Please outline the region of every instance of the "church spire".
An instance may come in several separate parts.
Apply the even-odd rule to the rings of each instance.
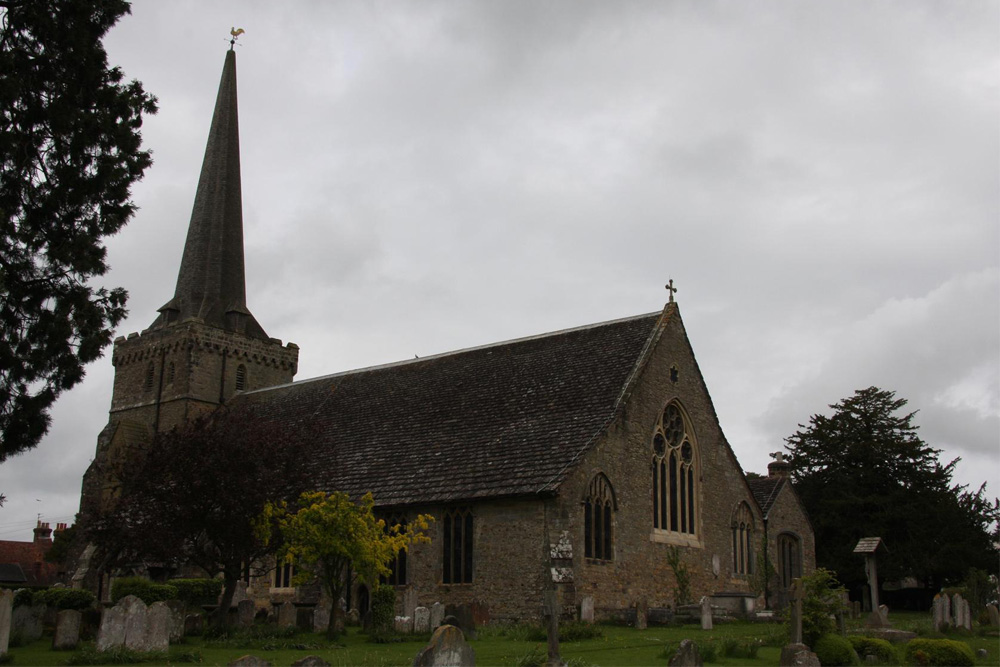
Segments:
[[[159,309],[160,314],[150,328],[167,327],[191,319],[213,326],[257,338],[268,339],[267,335],[247,308],[246,302],[237,99],[235,50],[230,49],[226,56],[174,296],[169,302]]]

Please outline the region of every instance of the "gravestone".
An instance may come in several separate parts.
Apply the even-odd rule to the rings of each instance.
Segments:
[[[170,600],[166,602],[167,606],[170,611],[169,632],[169,642],[173,644],[178,643],[183,639],[185,632],[185,603],[179,600]]]
[[[229,663],[228,662],[228,667],[272,667],[272,664],[268,661],[266,659],[251,655],[245,655]]]
[[[124,629],[124,641],[123,645],[127,648],[135,650],[143,650],[146,628],[147,605],[140,598],[130,595],[120,600],[116,607],[122,606],[123,612],[122,622]]]
[[[953,619],[953,625],[957,628],[965,627],[963,597],[957,593],[952,596],[951,602]]]
[[[419,606],[414,609],[413,632],[421,634],[430,632],[430,610],[426,607]]]
[[[52,646],[53,650],[75,650],[79,642],[82,622],[82,613],[75,610],[62,610],[57,615],[55,629]]]
[[[580,620],[586,623],[594,623],[594,600],[592,596],[584,596],[581,601]]]
[[[461,629],[452,625],[441,625],[433,634],[430,641],[416,656],[413,663],[414,667],[466,667],[475,665],[475,653],[473,649],[466,641]]]
[[[453,623],[462,630],[464,637],[473,640],[477,639],[476,624],[472,611],[469,605],[465,604],[456,605],[450,604],[445,607],[445,616],[454,616],[458,623]]]
[[[237,608],[240,602],[248,599],[247,588],[247,583],[239,579],[236,584],[236,585],[230,605],[231,608]],[[221,600],[221,594],[220,596],[220,602]]]
[[[987,609],[988,617],[990,626],[995,627],[1000,626],[1000,609],[994,604],[988,604]]]
[[[410,587],[404,591],[402,598],[403,606],[402,615],[412,617],[414,616],[414,611],[417,606],[417,592],[414,588]]]
[[[169,641],[171,622],[171,610],[165,601],[158,601],[149,606],[146,612],[145,627],[142,637],[142,651],[167,651],[169,647]]]
[[[851,615],[852,619],[859,619],[861,616],[861,611],[862,605],[860,601],[853,601],[851,604]]]
[[[786,645],[782,649],[779,661],[779,667],[821,667],[821,664],[816,654],[810,651],[809,647],[799,642]]]
[[[125,640],[125,608],[122,602],[134,596],[127,596],[113,607],[104,609],[96,641],[96,648],[98,652],[104,651],[122,646]]]
[[[931,610],[932,616],[932,627],[934,632],[941,632],[947,622],[944,615],[943,598],[940,594],[936,594],[933,599]]]
[[[330,618],[330,609],[326,604],[315,607],[313,614],[313,632],[325,632],[328,630]]]
[[[9,641],[12,622],[13,600],[14,593],[10,590],[2,590],[0,593],[0,656],[6,655],[9,645]]]
[[[23,605],[13,610],[12,621],[12,633],[18,633],[25,641],[34,641],[42,637],[43,617],[46,609],[46,605]]]
[[[445,614],[445,607],[439,602],[435,602],[430,609],[430,628],[432,631],[441,625]]]
[[[713,623],[711,605],[709,598],[706,595],[701,598],[700,604],[701,626],[703,630],[713,630]]]
[[[990,653],[985,649],[981,648],[976,650],[976,655],[977,659],[984,660],[988,658]]]
[[[648,603],[644,600],[639,600],[635,606],[636,615],[635,622],[635,628],[643,630],[647,628],[648,620]]]
[[[245,599],[240,601],[237,607],[237,623],[239,627],[246,628],[252,626],[255,618],[256,608],[254,601],[249,599]]]
[[[292,602],[285,602],[278,607],[277,623],[279,627],[293,627],[296,625],[297,615],[295,607]]]
[[[330,663],[327,662],[320,657],[315,655],[309,655],[292,663],[291,667],[330,667]]]
[[[965,630],[972,631],[972,617],[971,613],[970,604],[967,600],[963,599],[962,602],[963,622],[963,626]]]
[[[704,664],[699,651],[696,645],[691,639],[682,640],[678,649],[668,662],[668,667],[700,667]]]
[[[394,619],[394,629],[397,634],[411,634],[413,631],[413,621],[411,616],[396,616]]]

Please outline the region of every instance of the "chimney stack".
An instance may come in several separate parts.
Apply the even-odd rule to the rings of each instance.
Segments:
[[[39,520],[37,523],[36,528],[33,530],[35,543],[51,543],[52,539],[51,537],[52,531],[48,523],[44,523]]]

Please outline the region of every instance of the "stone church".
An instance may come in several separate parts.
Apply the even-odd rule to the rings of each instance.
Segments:
[[[423,512],[435,516],[428,542],[398,556],[391,579],[401,613],[419,605],[469,603],[483,621],[539,617],[545,590],[555,590],[564,611],[578,609],[584,597],[593,602],[597,617],[624,617],[636,610],[677,608],[677,567],[690,574],[690,600],[712,595],[714,603],[745,611],[764,602],[757,572],[774,570],[768,586],[769,601],[779,603],[792,578],[815,568],[815,543],[810,523],[787,478],[787,463],[772,462],[768,476],[748,480],[723,432],[672,295],[662,311],[433,356],[293,382],[299,348],[270,337],[246,306],[235,56],[231,49],[226,58],[174,295],[146,330],[116,339],[113,350],[115,377],[109,422],[99,436],[95,463],[84,478],[83,514],[99,502],[102,487],[94,466],[131,442],[140,442],[225,404],[246,404],[262,417],[293,430],[305,414],[316,417],[313,464],[319,489],[373,494],[379,511],[389,520],[402,521]],[[249,593],[261,605],[298,598],[287,565],[249,583]],[[369,591],[363,585],[349,591],[348,607],[365,609]],[[85,555],[75,581],[97,588]]]

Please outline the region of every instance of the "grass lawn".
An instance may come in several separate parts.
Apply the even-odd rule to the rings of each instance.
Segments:
[[[699,626],[658,627],[641,630],[615,626],[600,626],[602,637],[561,643],[561,655],[573,667],[627,665],[666,667],[668,660],[682,639],[692,639],[701,647],[712,645],[761,643],[755,658],[717,658],[711,665],[777,665],[781,646],[786,642],[785,625],[733,623],[717,626],[713,631],[702,631]],[[258,643],[255,648],[232,646],[191,637],[185,643],[171,648],[170,656],[156,664],[190,664],[183,654],[200,656],[202,665],[225,665],[243,655],[252,654],[263,658],[275,665],[286,665],[313,653],[337,667],[364,666],[380,667],[412,664],[413,658],[426,642],[427,636],[411,641],[383,644],[370,643],[356,628],[350,628],[337,644],[331,644],[322,635],[304,634]],[[508,629],[482,628],[479,639],[472,642],[478,665],[532,665],[545,663],[546,642],[529,640],[525,628]],[[47,637],[30,645],[11,649],[14,665],[66,665],[74,653],[50,651],[51,638]],[[995,635],[987,637],[973,636],[949,637],[967,642],[973,649],[986,648],[991,655],[977,665],[999,665],[1000,641]],[[892,619],[895,625],[903,629],[918,629],[929,620],[925,614],[898,615]]]

